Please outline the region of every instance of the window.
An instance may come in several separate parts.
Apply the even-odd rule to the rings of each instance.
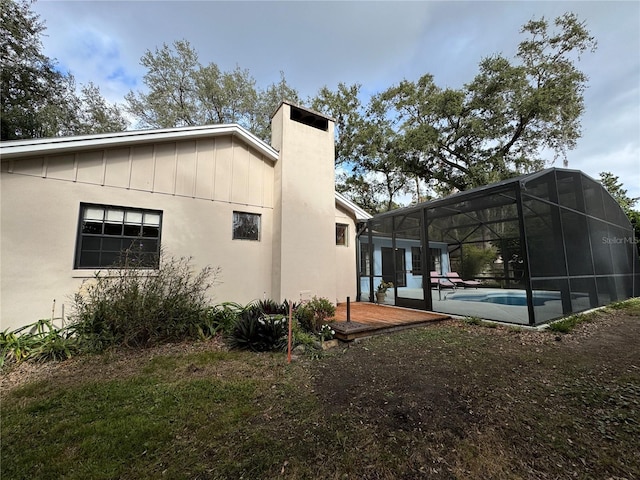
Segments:
[[[233,239],[260,241],[261,214],[257,214],[241,212],[233,212]]]
[[[421,251],[421,247],[411,247],[412,265],[412,275],[422,275]]]
[[[148,268],[158,268],[160,245],[160,236],[162,212],[158,211],[88,204],[81,204],[76,253],[75,268],[104,268],[111,267],[119,261],[123,252],[127,251],[135,253],[127,258],[135,267]]]
[[[441,260],[442,250],[435,248],[429,248],[430,262],[430,271],[434,271],[438,273],[442,273],[441,266]]]
[[[369,244],[363,242],[360,247],[360,274],[366,276],[371,276],[371,265],[370,258]]]
[[[336,224],[336,245],[338,245],[347,246],[348,230],[348,225],[344,224]]]

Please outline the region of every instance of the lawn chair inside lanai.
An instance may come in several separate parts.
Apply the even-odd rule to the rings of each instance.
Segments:
[[[438,289],[439,300],[441,300],[441,291],[444,289],[450,289],[455,290],[456,286],[453,282],[448,279],[435,271],[430,271],[430,287]]]
[[[447,279],[458,287],[471,288],[476,288],[481,285],[481,282],[473,280],[464,280],[455,272],[448,272],[446,275]]]

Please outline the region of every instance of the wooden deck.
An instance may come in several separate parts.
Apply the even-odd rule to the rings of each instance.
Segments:
[[[335,318],[330,325],[335,331],[335,338],[344,341],[349,341],[372,335],[421,326],[450,318],[448,315],[399,307],[381,305],[365,302],[355,302],[350,304],[350,322],[347,322],[347,308],[346,303],[337,304]]]

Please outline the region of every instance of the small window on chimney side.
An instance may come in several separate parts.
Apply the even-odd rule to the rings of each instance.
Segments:
[[[319,130],[328,131],[328,120],[325,118],[317,114],[292,106],[291,105],[291,110],[290,119],[297,122],[319,129]]]

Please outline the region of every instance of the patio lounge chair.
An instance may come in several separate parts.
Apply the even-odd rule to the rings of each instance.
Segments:
[[[473,280],[464,280],[455,272],[448,272],[446,275],[447,279],[453,283],[457,286],[461,286],[465,288],[476,288],[481,285],[481,282]]]
[[[435,271],[430,271],[430,287],[438,289],[439,298],[441,301],[441,290],[446,289],[455,289],[456,285],[448,279],[444,277],[439,273]]]

